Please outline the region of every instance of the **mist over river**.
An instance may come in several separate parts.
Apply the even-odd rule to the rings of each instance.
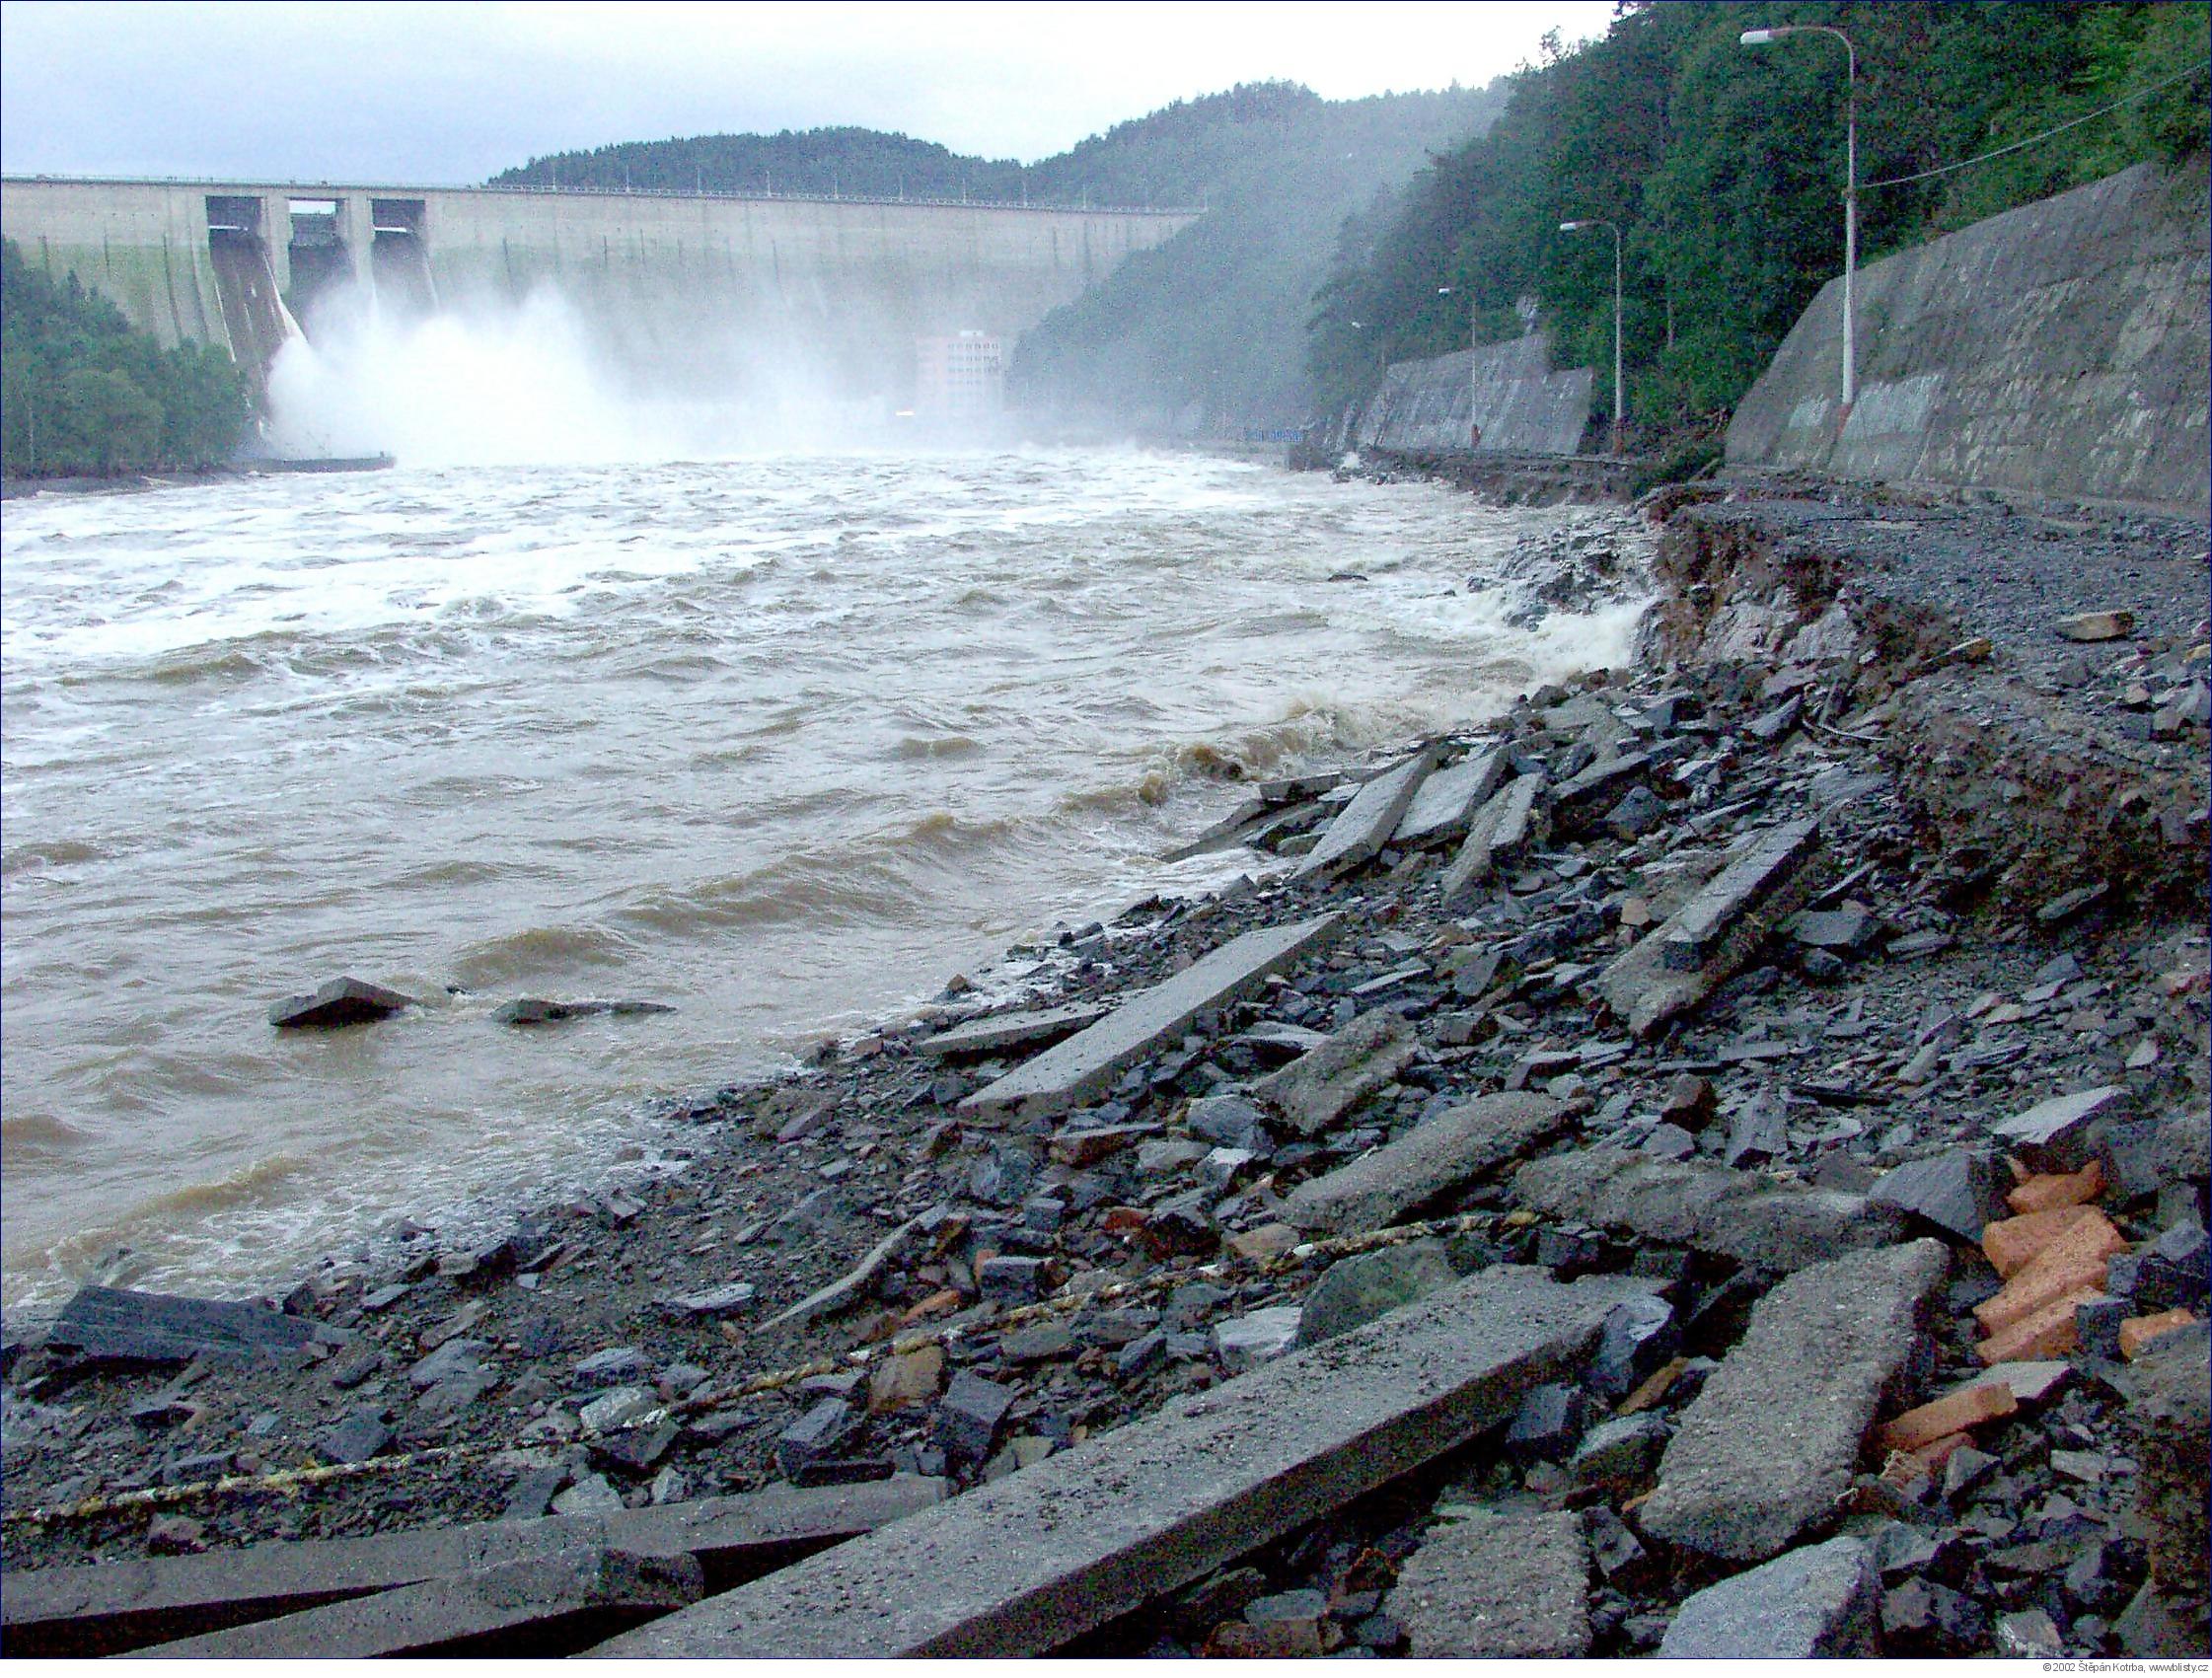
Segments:
[[[1493,712],[1538,681],[1624,655],[1631,609],[1510,628],[1513,589],[1484,585],[1522,535],[1618,515],[1488,510],[1438,486],[1348,483],[1216,459],[1123,451],[757,458],[719,463],[422,469],[9,503],[0,579],[5,778],[0,780],[0,1177],[7,1301],[52,1297],[99,1271],[137,1285],[217,1292],[267,1281],[408,1214],[428,1219],[588,1183],[649,1126],[649,1102],[769,1072],[824,1035],[896,1014],[1028,935],[1109,914],[1148,891],[1209,889],[1253,866],[1241,850],[1166,867],[1154,860],[1239,799],[1229,771],[1332,760]],[[386,1024],[330,1034],[274,1032],[267,1004],[346,972],[428,1002]],[[490,1016],[519,994],[659,1000],[678,1011],[517,1031]]]

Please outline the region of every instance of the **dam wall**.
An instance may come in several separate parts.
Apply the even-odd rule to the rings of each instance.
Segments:
[[[1858,397],[1849,413],[1840,412],[1841,281],[1832,279],[1807,308],[1736,411],[1726,440],[1731,464],[1804,470],[1841,478],[1957,486],[2203,512],[2212,498],[2207,420],[2212,292],[2204,166],[2172,174],[2141,164],[2106,179],[1999,215],[1869,265],[1858,273]]]
[[[1392,364],[1354,434],[1360,449],[1404,454],[1433,455],[1462,454],[1570,455],[1578,452],[1588,421],[1593,374],[1589,368],[1553,372],[1548,334],[1539,333],[1426,360]]]
[[[731,382],[801,370],[847,396],[907,400],[914,390],[917,338],[975,331],[1010,342],[1054,308],[1073,300],[1133,253],[1160,244],[1197,213],[871,200],[250,182],[98,182],[12,178],[0,182],[0,232],[57,279],[72,273],[164,342],[218,342],[258,374],[272,353],[261,321],[282,321],[277,298],[313,340],[340,309],[374,305],[406,314],[510,308],[549,288],[568,300],[610,361],[644,389],[702,398],[729,395]],[[240,286],[276,292],[264,311]]]

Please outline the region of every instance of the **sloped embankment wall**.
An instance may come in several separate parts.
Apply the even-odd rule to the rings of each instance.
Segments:
[[[2202,510],[2212,498],[2207,426],[2212,272],[2203,165],[2169,175],[2147,165],[1995,217],[1868,266],[1859,274],[1859,399],[1840,425],[1841,278],[1821,290],[1736,411],[1726,441],[1730,463],[1806,470],[1844,478],[1973,486],[2050,496]]]
[[[1535,332],[1522,338],[1427,360],[1393,364],[1358,427],[1357,442],[1360,448],[1409,454],[1494,453],[1560,456],[1576,454],[1588,419],[1592,375],[1588,368],[1552,372],[1548,335]]]

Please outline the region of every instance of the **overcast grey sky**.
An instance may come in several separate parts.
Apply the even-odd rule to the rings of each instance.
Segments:
[[[0,4],[0,165],[10,174],[134,174],[439,183],[473,182],[546,152],[673,135],[852,124],[905,132],[963,152],[1032,161],[1171,101],[1265,78],[1297,79],[1330,99],[1487,81],[1533,57],[1547,29],[1570,40],[1603,33],[1610,0],[1499,0],[1462,4],[1302,3],[828,4],[502,3],[152,4],[8,0]]]

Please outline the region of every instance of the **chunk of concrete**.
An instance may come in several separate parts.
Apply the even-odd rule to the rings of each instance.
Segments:
[[[1401,1568],[1384,1609],[1404,1629],[1413,1658],[1582,1658],[1590,1647],[1588,1554],[1580,1518],[1572,1512],[1502,1512],[1471,1510],[1431,1529]]]
[[[1157,1412],[878,1534],[628,1633],[591,1652],[608,1656],[1005,1657],[1042,1653],[1292,1531],[1506,1420],[1523,1392],[1574,1368],[1611,1307],[1644,1287],[1628,1277],[1589,1278],[1567,1286],[1525,1267],[1499,1267],[1322,1346],[1292,1353],[1205,1392],[1178,1396]]]
[[[601,1546],[642,1556],[694,1556],[701,1560],[709,1589],[898,1519],[942,1500],[946,1482],[910,1476],[868,1485],[806,1491],[781,1486],[741,1496],[576,1517],[491,1522],[321,1541],[275,1541],[198,1555],[10,1572],[0,1598],[0,1633],[11,1655],[48,1657],[101,1655],[288,1614],[302,1609],[583,1546]]]
[[[1776,897],[1818,853],[1818,823],[1806,818],[1780,826],[1754,841],[1692,897],[1658,934],[1663,966],[1674,973],[1694,972],[1710,964],[1729,940],[1732,930],[1762,904]]]
[[[1885,1246],[1903,1238],[1902,1214],[1849,1194],[1812,1188],[1705,1162],[1675,1162],[1628,1150],[1597,1148],[1533,1161],[1516,1172],[1512,1187],[1523,1206],[1555,1218],[1625,1228],[1653,1241],[1694,1247],[1767,1270],[1796,1271],[1853,1250]]]
[[[1224,1369],[1234,1376],[1284,1354],[1298,1341],[1302,1308],[1293,1305],[1267,1308],[1215,1324],[1212,1334],[1214,1353]]]
[[[1318,1048],[1260,1079],[1252,1088],[1251,1095],[1281,1117],[1289,1127],[1307,1136],[1319,1133],[1395,1079],[1418,1052],[1412,1029],[1402,1015],[1389,1009],[1376,1009],[1356,1018]]]
[[[1366,782],[1331,824],[1295,871],[1296,877],[1326,877],[1345,872],[1377,855],[1389,842],[1421,785],[1436,764],[1438,750],[1432,745]]]
[[[269,1024],[280,1029],[330,1029],[381,1020],[418,1003],[415,998],[348,976],[328,983],[312,993],[288,997],[270,1007]]]
[[[259,1355],[280,1355],[338,1334],[310,1319],[251,1305],[88,1285],[75,1293],[48,1331],[47,1348],[54,1353],[96,1363],[140,1364],[184,1363],[197,1357],[236,1361]]]
[[[2078,613],[2057,620],[2052,626],[2057,634],[2070,641],[2092,643],[2123,638],[2133,634],[2135,616],[2129,611],[2116,609]]]
[[[994,1015],[948,1029],[918,1042],[918,1052],[936,1058],[970,1058],[1007,1050],[1057,1042],[1099,1021],[1110,1010],[1101,1003],[1076,1003],[1049,1009]]]
[[[1036,1057],[959,1104],[962,1115],[1058,1115],[1104,1091],[1124,1069],[1184,1029],[1201,1014],[1238,998],[1333,936],[1342,922],[1333,912],[1289,925],[1252,930],[1210,953],[1185,971],[1129,998],[1102,1020]]]
[[[1439,842],[1467,830],[1477,809],[1492,796],[1509,767],[1503,747],[1479,751],[1457,764],[1436,770],[1423,781],[1391,839],[1398,846],[1417,846]]]
[[[1992,1136],[2035,1171],[2061,1173],[2077,1171],[2097,1157],[2097,1134],[2103,1125],[2130,1117],[2134,1106],[2129,1092],[2123,1086],[2104,1086],[2045,1100],[1993,1127]]]
[[[1349,1233],[1389,1227],[1426,1204],[1515,1161],[1574,1124],[1573,1111],[1549,1097],[1518,1091],[1483,1097],[1438,1114],[1394,1140],[1295,1189],[1287,1201],[1286,1218],[1302,1230]]]
[[[1677,1546],[1731,1561],[1760,1562],[1784,1552],[1812,1523],[1826,1517],[1849,1487],[1868,1429],[1921,1349],[1923,1312],[1948,1274],[1949,1252],[1939,1241],[1924,1239],[1901,1246],[1841,1258],[1801,1270],[1759,1300],[1747,1331],[1690,1405],[1661,1462],[1659,1486],[1641,1509],[1643,1529]]]
[[[1652,753],[1639,752],[1597,761],[1560,784],[1552,793],[1550,807],[1553,828],[1571,834],[1587,825],[1600,809],[1612,803],[1638,779],[1652,764]]]
[[[1878,1657],[1881,1582],[1871,1551],[1861,1539],[1844,1537],[1796,1551],[1696,1593],[1684,1601],[1659,1646],[1659,1658],[1693,1660],[1759,1660]]]
[[[566,1652],[699,1600],[704,1589],[702,1569],[692,1556],[642,1557],[581,1544],[463,1575],[433,1580],[134,1651],[140,1658],[273,1659],[307,1660]]]
[[[1487,882],[1498,868],[1512,862],[1548,831],[1548,823],[1539,801],[1547,782],[1542,773],[1520,774],[1498,789],[1472,819],[1466,840],[1440,880],[1441,901],[1450,905],[1468,891]]]

